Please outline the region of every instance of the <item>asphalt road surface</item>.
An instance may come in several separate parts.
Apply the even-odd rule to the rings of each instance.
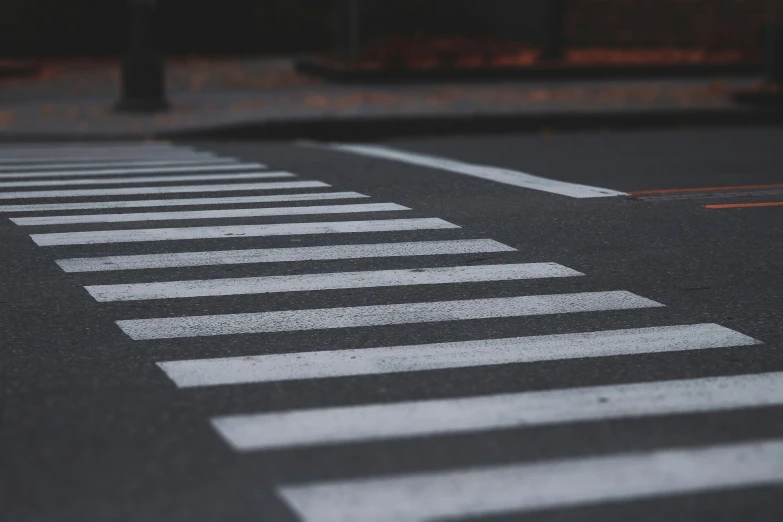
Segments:
[[[0,320],[2,436],[0,443],[0,519],[11,522],[116,521],[424,522],[429,521],[781,521],[783,505],[783,131],[776,128],[399,139],[380,144],[232,143],[0,145]]]

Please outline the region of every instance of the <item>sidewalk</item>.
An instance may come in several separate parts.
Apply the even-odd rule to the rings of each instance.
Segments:
[[[150,137],[222,137],[352,139],[410,132],[468,132],[476,130],[521,129],[566,126],[598,127],[622,125],[778,122],[782,113],[758,110],[735,104],[730,97],[734,89],[751,87],[758,82],[752,77],[573,82],[539,81],[516,82],[368,85],[335,85],[295,73],[291,61],[286,59],[174,60],[167,67],[171,112],[155,115],[116,114],[111,109],[118,96],[118,63],[106,62],[80,62],[44,64],[38,77],[0,80],[0,140],[124,139]]]

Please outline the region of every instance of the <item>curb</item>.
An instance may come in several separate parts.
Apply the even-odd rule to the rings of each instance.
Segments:
[[[685,78],[703,78],[727,76],[759,75],[762,71],[762,65],[757,63],[705,64],[650,64],[634,65],[566,66],[555,64],[544,64],[522,67],[502,67],[475,69],[438,69],[426,70],[404,69],[361,70],[348,68],[336,61],[313,57],[301,57],[294,60],[294,67],[297,72],[321,78],[338,84],[417,83],[458,81],[463,82],[510,81],[593,81],[655,79],[672,77]]]
[[[769,108],[740,107],[720,110],[680,110],[585,113],[553,113],[537,114],[523,113],[498,115],[478,114],[463,116],[450,116],[335,118],[296,120],[272,120],[260,122],[240,123],[198,128],[194,127],[143,133],[73,133],[65,134],[0,132],[0,142],[45,142],[106,141],[158,139],[231,140],[289,140],[302,139],[322,141],[370,141],[401,136],[445,135],[488,133],[595,130],[620,130],[701,126],[783,125],[783,109]]]

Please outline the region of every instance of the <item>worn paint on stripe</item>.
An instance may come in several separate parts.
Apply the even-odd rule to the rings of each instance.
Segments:
[[[65,272],[84,272],[201,266],[322,260],[442,255],[499,252],[511,252],[516,250],[493,240],[455,240],[453,241],[433,241],[325,246],[290,248],[208,251],[120,256],[94,257],[63,259],[56,261]]]
[[[238,160],[231,158],[220,158],[212,156],[204,156],[193,159],[171,160],[133,160],[100,162],[82,162],[78,161],[66,162],[14,165],[0,165],[0,172],[17,172],[24,173],[43,169],[47,171],[52,171],[74,169],[99,169],[125,167],[131,168],[136,167],[169,167],[191,165],[222,165],[238,163]]]
[[[221,181],[290,178],[296,175],[286,172],[255,172],[253,173],[209,174],[152,176],[120,178],[98,178],[58,180],[0,182],[0,188],[36,187],[61,186],[104,185],[116,185],[142,183],[169,183],[185,181]]]
[[[198,316],[116,321],[121,329],[133,339],[140,340],[273,332],[313,330],[481,319],[530,316],[567,313],[647,308],[664,306],[659,303],[624,291],[610,291],[484,299],[414,303],[340,308],[310,309],[270,312]]]
[[[269,203],[324,200],[351,199],[365,198],[370,197],[356,192],[324,192],[322,193],[312,193],[254,196],[238,196],[218,198],[188,198],[153,200],[107,201],[67,203],[13,205],[0,205],[0,213],[58,211],[100,209],[116,209],[146,207],[195,206],[227,205],[253,203]]]
[[[575,359],[710,349],[761,344],[757,340],[716,324],[690,325],[658,327],[537,336],[360,349],[337,350],[163,362],[158,364],[178,387],[182,388],[385,374]]]
[[[665,194],[682,193],[715,191],[734,190],[743,190],[762,189],[783,187],[783,184],[765,184],[761,185],[724,186],[714,187],[691,188],[671,189],[655,190],[633,191],[627,193],[631,195],[642,195]]]
[[[549,461],[451,471],[392,476],[383,478],[363,478],[346,481],[284,486],[277,491],[303,522],[426,522],[583,505],[764,485],[783,484],[783,440],[775,439],[733,444]]]
[[[766,207],[774,207],[783,206],[783,202],[761,202],[759,203],[753,203],[731,204],[716,204],[704,205],[705,208],[712,209],[726,209],[743,208]]]
[[[453,434],[579,422],[593,422],[613,419],[709,412],[783,405],[783,372],[761,374],[576,388],[461,398],[288,411],[269,413],[225,416],[212,419],[213,426],[236,451],[247,451],[283,449],[301,446],[310,446]]]
[[[262,182],[258,183],[170,186],[148,187],[115,188],[81,189],[39,191],[11,192],[0,192],[0,199],[27,199],[73,197],[106,196],[152,194],[199,193],[245,191],[295,189],[331,187],[327,183],[316,181],[294,181],[292,182]]]
[[[22,178],[27,179],[35,178],[62,177],[114,176],[154,173],[170,173],[185,172],[189,173],[202,172],[215,172],[244,171],[256,169],[266,169],[266,165],[258,163],[236,163],[234,164],[218,164],[208,165],[198,164],[175,166],[135,167],[104,169],[57,170],[5,173],[0,174],[0,179]],[[0,187],[5,186],[14,186],[0,183]],[[136,178],[127,178],[131,180]]]
[[[427,268],[419,269],[384,270],[306,274],[289,276],[270,276],[126,284],[85,286],[86,290],[99,302],[201,297],[330,290],[343,289],[482,282],[582,276],[584,274],[554,263],[530,263]]]
[[[407,219],[360,221],[326,222],[256,225],[197,227],[94,231],[63,233],[34,234],[30,237],[40,246],[162,241],[228,238],[257,237],[287,235],[301,235],[398,231],[459,228],[458,226],[439,219],[430,218],[426,219]]]
[[[478,165],[450,159],[398,150],[384,146],[352,144],[336,144],[329,147],[333,149],[366,156],[390,160],[457,173],[505,184],[525,188],[577,198],[588,198],[626,195],[625,193],[613,190],[554,180],[514,170],[484,165]]]
[[[92,223],[108,223],[150,221],[239,218],[304,215],[397,211],[411,210],[410,208],[391,203],[371,203],[363,204],[329,205],[289,207],[248,208],[216,210],[169,212],[76,215],[11,218],[11,221],[20,226],[57,225]]]

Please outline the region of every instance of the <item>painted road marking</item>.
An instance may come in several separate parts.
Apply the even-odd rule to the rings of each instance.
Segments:
[[[537,176],[514,170],[491,166],[471,164],[441,157],[403,151],[383,146],[354,144],[334,144],[327,147],[341,151],[366,156],[402,162],[471,176],[500,183],[577,198],[584,198],[605,197],[626,195],[626,193],[613,190],[559,181]]]
[[[148,200],[114,201],[83,202],[77,203],[34,204],[20,205],[0,205],[0,213],[53,211],[98,209],[134,208],[139,207],[197,206],[242,204],[247,203],[267,203],[320,200],[368,198],[368,196],[355,192],[326,192],[320,193],[291,194],[259,196],[241,196],[217,198],[203,198]]]
[[[186,173],[206,172],[243,171],[257,169],[266,169],[268,166],[258,163],[245,163],[204,165],[198,164],[179,166],[135,167],[104,169],[93,169],[25,172],[0,174],[0,179],[21,178],[76,177],[101,176],[111,176],[133,174],[188,172]],[[127,178],[131,181],[135,178]]]
[[[705,208],[712,209],[724,209],[743,208],[766,207],[774,207],[783,206],[783,202],[761,202],[759,203],[753,203],[731,204],[716,204],[704,205]]]
[[[126,320],[116,321],[120,328],[134,340],[144,340],[256,333],[346,328],[511,317],[517,317],[582,312],[638,309],[664,306],[659,303],[625,291],[610,291],[547,295],[540,295],[505,298],[480,299],[337,308],[292,310],[287,311],[178,317],[172,318]]]
[[[783,440],[763,440],[754,442],[560,460],[453,471],[415,474],[372,479],[365,478],[346,481],[284,486],[277,491],[303,522],[422,522],[591,504],[783,483]]]
[[[85,286],[87,291],[99,302],[182,298],[291,292],[421,285],[468,283],[582,276],[584,274],[554,263],[531,263],[527,264],[510,264],[445,267],[414,269],[319,273],[285,276],[272,276],[125,284]]]
[[[162,362],[158,364],[179,388],[330,378],[398,373],[601,357],[659,353],[756,345],[761,343],[757,340],[716,324],[696,324],[692,325],[657,327],[523,337],[360,349],[339,350]]]
[[[149,160],[171,160],[216,158],[217,155],[207,152],[179,151],[175,150],[171,151],[147,152],[143,153],[129,152],[120,154],[92,153],[78,153],[65,155],[51,156],[33,155],[14,157],[8,157],[0,154],[0,164],[37,164],[58,163],[66,161],[93,162],[118,161]]]
[[[461,398],[287,411],[282,412],[216,417],[211,422],[217,431],[237,451],[275,450],[304,446],[327,445],[452,434],[579,422],[595,422],[613,419],[709,412],[783,405],[783,372],[761,374],[574,388]]]
[[[287,235],[302,235],[422,230],[435,229],[454,229],[460,227],[440,219],[423,218],[411,219],[302,223],[198,227],[121,230],[106,230],[79,232],[36,234],[30,235],[34,242],[41,246],[137,242],[249,237],[257,237]]]
[[[160,167],[168,167],[190,165],[221,165],[238,163],[238,160],[231,158],[220,158],[210,155],[206,155],[195,159],[169,160],[135,160],[100,162],[81,162],[77,161],[48,164],[47,163],[35,164],[14,165],[10,166],[6,165],[0,165],[0,172],[23,172],[34,171],[42,169],[50,170],[87,168],[92,169],[100,169],[112,167],[151,167],[155,166]]]
[[[150,194],[162,194],[185,193],[272,190],[330,187],[330,185],[319,181],[294,181],[292,182],[268,182],[237,184],[196,185],[149,187],[115,188],[83,189],[35,191],[15,192],[0,192],[0,199],[25,199],[48,198],[104,196]]]
[[[172,175],[159,176],[118,178],[97,178],[60,180],[28,181],[0,182],[0,188],[34,187],[57,186],[102,185],[113,185],[143,183],[167,183],[185,181],[221,181],[242,180],[288,178],[295,177],[295,175],[287,172],[255,172],[253,173],[209,174],[185,175],[170,176]]]
[[[718,187],[688,188],[676,189],[651,190],[627,192],[630,195],[643,195],[666,194],[680,193],[701,192],[715,191],[734,190],[740,190],[763,189],[783,187],[783,184],[765,184],[763,185],[724,186]]]
[[[511,252],[516,250],[493,240],[454,240],[452,241],[428,241],[414,242],[324,246],[288,248],[234,250],[173,253],[64,259],[56,261],[65,272],[85,272],[202,266],[259,263],[294,262],[299,261],[418,256],[500,252]]]
[[[11,218],[12,223],[22,226],[51,225],[60,225],[86,223],[104,223],[177,220],[210,219],[240,218],[274,216],[305,215],[398,211],[410,210],[410,208],[401,205],[390,203],[371,203],[365,204],[327,205],[290,207],[275,207],[169,212],[110,214],[73,215],[65,216],[50,216]]]

